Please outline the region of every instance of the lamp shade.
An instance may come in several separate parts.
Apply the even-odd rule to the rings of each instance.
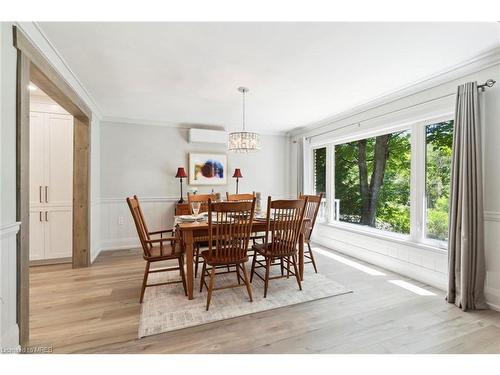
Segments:
[[[243,177],[239,168],[236,168],[232,177],[235,178],[243,178]]]
[[[178,178],[186,178],[187,176],[184,168],[183,167],[179,167],[177,171],[177,173],[175,177]]]

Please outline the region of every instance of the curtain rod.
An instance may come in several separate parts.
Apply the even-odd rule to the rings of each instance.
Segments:
[[[325,131],[304,138],[307,140],[309,140],[315,137],[346,128],[351,126],[356,125],[360,126],[362,122],[366,122],[372,120],[382,117],[408,109],[421,105],[436,101],[441,99],[455,95],[457,94],[455,92],[449,94],[443,95],[439,97],[435,98],[422,102],[409,106],[395,110],[366,119],[345,125],[341,126],[337,128]],[[485,83],[477,86],[483,93],[486,88],[490,88],[495,85],[496,81],[492,79],[488,79]]]

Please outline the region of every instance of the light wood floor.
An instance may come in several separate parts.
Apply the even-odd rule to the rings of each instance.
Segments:
[[[31,267],[30,274],[30,302],[31,346],[53,346],[54,352],[99,353],[500,353],[500,313],[488,311],[466,313],[445,302],[443,292],[362,262],[355,261],[384,272],[386,276],[373,276],[347,265],[321,255],[316,255],[320,272],[352,289],[353,293],[153,336],[137,339],[140,306],[138,302],[144,264],[138,249],[102,253],[90,268],[72,270],[69,265]],[[435,296],[421,296],[388,282],[396,279],[406,280],[435,293]],[[304,288],[307,288],[307,272],[312,272],[310,265],[306,265]]]

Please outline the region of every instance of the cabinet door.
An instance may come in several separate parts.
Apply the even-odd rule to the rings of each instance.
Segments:
[[[40,206],[44,201],[44,191],[45,181],[44,177],[46,166],[46,152],[44,146],[46,142],[46,124],[44,118],[44,114],[31,112],[30,117],[30,195],[30,206]]]
[[[72,205],[73,164],[73,116],[53,114],[47,114],[49,141],[48,163],[47,184],[47,201],[52,205]]]
[[[37,210],[31,210],[29,216],[30,220],[29,227],[29,243],[30,253],[29,260],[39,260],[45,258],[44,251],[45,244],[44,231],[44,221],[43,212],[41,216],[40,213],[41,211]]]
[[[46,220],[44,223],[45,227],[45,259],[51,259],[68,257],[72,257],[72,212],[71,207],[67,209],[48,209]]]

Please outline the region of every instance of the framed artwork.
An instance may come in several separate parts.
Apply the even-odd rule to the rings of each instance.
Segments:
[[[189,153],[189,185],[223,185],[227,184],[227,154],[211,154]]]

